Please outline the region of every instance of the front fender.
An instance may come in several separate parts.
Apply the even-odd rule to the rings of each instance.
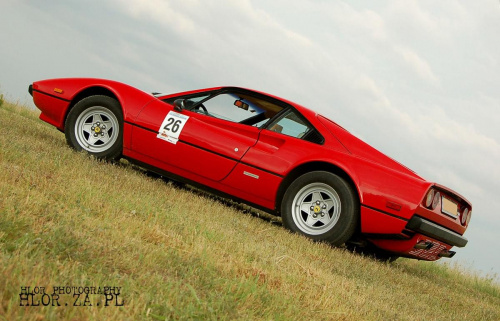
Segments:
[[[51,79],[33,82],[32,91],[35,104],[42,112],[40,118],[64,131],[64,124],[65,118],[73,105],[83,98],[96,94],[104,94],[112,96],[118,100],[122,108],[125,121],[133,121],[145,105],[149,102],[155,99],[152,95],[128,85],[118,82],[104,79],[86,78],[62,78],[58,79]]]

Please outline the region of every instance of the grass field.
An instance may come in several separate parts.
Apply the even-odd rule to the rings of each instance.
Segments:
[[[117,164],[103,163],[67,148],[63,133],[38,119],[38,112],[5,101],[0,110],[0,320],[329,320],[500,320],[500,287],[487,277],[481,277],[463,268],[434,263],[401,259],[393,263],[382,263],[291,234],[267,216],[260,217],[201,193],[153,178],[124,161]],[[58,300],[45,301],[56,287],[119,287],[115,293],[79,295],[60,293]],[[39,291],[43,286],[48,296],[34,295],[35,303],[40,300],[40,306],[27,306],[29,296],[20,295]],[[62,306],[50,306],[55,302]]]

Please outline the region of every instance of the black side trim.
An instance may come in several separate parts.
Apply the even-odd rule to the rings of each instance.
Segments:
[[[185,141],[179,139],[178,143],[184,143],[182,144],[188,145],[201,150],[211,153],[224,158],[235,161],[235,162],[239,162],[239,159],[230,157],[213,151],[199,146]]]
[[[273,175],[278,177],[283,178],[284,176],[273,172],[254,165],[248,164],[250,163],[243,162],[238,159],[227,156],[210,150],[188,142],[181,140],[177,142],[182,143],[188,145],[219,156],[242,164],[256,169]],[[153,133],[158,134],[158,132],[154,130],[127,121],[124,122],[131,125],[142,129]]]
[[[136,124],[125,120],[124,123],[126,123],[133,126],[137,127],[150,132],[158,134],[158,131],[142,126]]]
[[[34,85],[30,84],[28,90],[29,93],[32,97],[33,95],[33,86]]]
[[[227,159],[235,161],[242,164],[259,170],[268,173],[282,178],[283,176],[273,172],[248,163],[244,162],[239,159],[230,157],[213,151],[199,146],[182,140],[177,141],[180,143],[182,143],[193,147],[216,155]]]
[[[407,223],[406,228],[410,229],[441,241],[453,246],[463,247],[469,242],[466,238],[448,229],[438,225],[432,222],[417,216],[415,216]]]
[[[38,92],[38,93],[46,95],[56,99],[61,100],[66,102],[70,102],[70,100],[66,99],[50,94],[49,94],[45,92],[39,91],[41,90],[34,89],[31,87],[32,88],[32,92]]]
[[[360,205],[363,207],[365,207],[372,210],[380,212],[384,214],[404,221],[408,221],[408,219],[403,218],[394,214],[389,213],[373,207],[362,204]]]

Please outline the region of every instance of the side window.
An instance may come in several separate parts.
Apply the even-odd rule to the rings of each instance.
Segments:
[[[222,93],[206,101],[202,104],[207,115],[235,122],[241,122],[254,116],[262,112],[263,111],[249,101],[240,99],[238,95],[231,93]]]
[[[202,100],[203,100],[209,96],[210,95],[204,95],[202,96],[186,98],[186,102],[193,104],[194,104]]]
[[[298,138],[303,138],[307,134],[308,134],[311,129],[312,128],[294,112],[295,111],[290,110],[281,117],[272,123],[268,128],[269,130],[280,133],[290,136]]]
[[[210,95],[205,93],[201,95],[192,96],[194,95],[189,96],[171,97],[173,98],[164,99],[163,101],[169,104],[173,104],[173,102],[177,99],[179,99],[184,98],[187,106],[191,106],[202,100],[206,99]]]
[[[222,119],[246,125],[258,127],[262,127],[271,119],[280,113],[284,108],[283,103],[278,102],[272,98],[242,90],[238,91],[232,91],[228,90],[219,93],[215,92],[172,97],[162,100],[165,102],[171,104],[177,99],[183,99],[187,110],[204,115]]]

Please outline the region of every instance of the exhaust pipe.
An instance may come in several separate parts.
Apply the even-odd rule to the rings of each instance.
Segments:
[[[455,251],[449,251],[445,249],[446,250],[441,251],[438,255],[440,257],[452,258],[456,253]]]
[[[433,247],[433,243],[429,241],[421,241],[416,244],[415,244],[414,248],[417,249],[428,250]]]

